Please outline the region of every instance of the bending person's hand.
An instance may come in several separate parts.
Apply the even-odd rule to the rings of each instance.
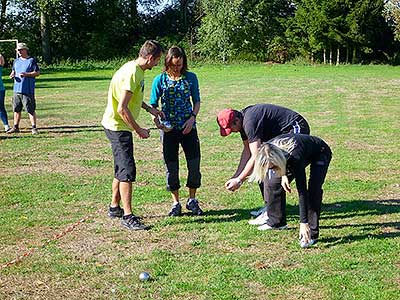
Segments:
[[[292,190],[291,189],[289,180],[287,176],[285,175],[284,174],[281,178],[281,184],[283,188],[286,192],[291,193]]]
[[[308,224],[309,223],[300,223],[299,238],[302,240],[300,241],[308,244],[310,242],[311,238],[310,228]]]
[[[240,188],[240,187],[242,183],[240,179],[238,178],[233,178],[229,180],[225,183],[225,188],[230,191],[234,191]]]

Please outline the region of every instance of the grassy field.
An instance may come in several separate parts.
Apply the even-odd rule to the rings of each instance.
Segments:
[[[197,122],[201,141],[203,185],[198,195],[206,216],[170,218],[166,216],[170,206],[170,197],[164,186],[164,173],[158,132],[153,130],[151,138],[144,140],[135,139],[135,156],[139,175],[134,186],[134,211],[153,227],[148,232],[129,232],[121,228],[118,221],[109,219],[106,214],[111,192],[112,168],[111,150],[99,123],[105,106],[108,84],[114,70],[88,71],[43,71],[37,82],[37,111],[40,134],[36,137],[30,134],[27,115],[23,113],[22,134],[10,136],[0,132],[0,266],[31,249],[35,251],[19,263],[0,270],[0,299],[230,299],[340,299],[391,300],[400,299],[400,100],[400,68],[380,66],[307,67],[254,65],[198,66],[192,69],[199,76],[203,104]],[[296,193],[289,196],[287,207],[289,231],[262,232],[247,224],[249,211],[263,204],[256,185],[245,183],[239,191],[232,193],[225,191],[223,185],[236,169],[241,149],[241,140],[237,134],[221,138],[215,120],[218,111],[226,107],[241,108],[254,103],[273,103],[295,109],[308,119],[313,134],[321,137],[331,145],[334,155],[326,181],[319,243],[311,249],[301,250],[298,245],[298,207]],[[89,218],[66,235],[42,247],[43,243],[85,216]],[[154,76],[160,72],[160,67],[146,73],[146,100]],[[7,90],[7,109],[11,118],[11,82],[3,76]],[[137,279],[141,271],[149,271],[153,280],[142,283]],[[139,123],[152,127],[149,115],[142,110]],[[181,179],[185,182],[185,166],[182,158]],[[187,197],[187,191],[182,189],[182,197]]]

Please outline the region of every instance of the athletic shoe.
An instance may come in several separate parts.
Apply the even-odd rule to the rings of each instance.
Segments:
[[[182,208],[180,203],[178,202],[179,203],[175,203],[172,207],[168,215],[171,216],[180,216],[181,214],[181,212]]]
[[[120,206],[113,208],[112,210],[110,206],[108,209],[108,216],[111,218],[121,218],[123,216],[124,212],[124,211]]]
[[[147,226],[142,223],[141,222],[139,218],[133,215],[130,215],[130,217],[126,219],[123,218],[121,221],[121,225],[130,230],[144,230],[148,229],[148,226]]]
[[[8,125],[4,125],[4,131],[6,132],[12,128]]]
[[[266,210],[256,218],[248,221],[249,224],[252,225],[261,225],[266,224],[269,218],[268,219],[268,214]]]
[[[193,198],[189,198],[186,204],[186,208],[191,211],[193,215],[197,215],[198,216],[203,214],[203,212],[199,206],[198,201],[198,200]]]
[[[19,133],[20,132],[19,128],[15,127],[13,127],[6,132],[8,134]]]
[[[38,129],[36,128],[32,128],[32,134],[34,135],[39,134]]]
[[[250,215],[254,217],[257,217],[266,211],[266,210],[267,209],[265,205],[264,207],[262,207],[259,209],[258,210],[250,211]]]
[[[311,240],[307,243],[302,240],[300,240],[300,247],[303,248],[307,248],[317,243],[317,240],[315,239],[309,239]]]
[[[265,230],[283,230],[288,229],[288,226],[286,225],[275,227],[273,227],[267,224],[263,224],[265,225],[258,226],[258,230],[264,231]]]

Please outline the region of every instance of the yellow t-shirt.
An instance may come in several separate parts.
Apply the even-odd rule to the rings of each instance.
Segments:
[[[129,91],[133,93],[132,97],[128,104],[128,108],[135,120],[138,118],[143,99],[144,85],[144,71],[139,67],[135,61],[130,61],[122,66],[114,75],[111,81],[108,92],[108,100],[101,124],[107,129],[114,131],[133,131],[123,120],[117,112],[118,104],[121,98],[123,91]]]

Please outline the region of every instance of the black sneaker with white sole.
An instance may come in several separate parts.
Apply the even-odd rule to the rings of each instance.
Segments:
[[[181,212],[182,208],[180,203],[177,203],[173,205],[168,215],[171,216],[180,216],[181,214]]]
[[[200,207],[197,199],[192,199],[188,199],[188,200],[186,204],[186,208],[191,211],[193,215],[195,215],[199,216],[203,214],[203,212]]]
[[[115,207],[109,207],[108,209],[108,213],[107,213],[110,218],[121,218],[123,215],[124,214],[124,210],[119,206]]]
[[[128,215],[130,216],[123,216],[122,220],[121,221],[121,225],[126,228],[130,230],[147,230],[148,228],[148,226],[147,226],[142,223],[141,222],[139,218],[133,215]]]

